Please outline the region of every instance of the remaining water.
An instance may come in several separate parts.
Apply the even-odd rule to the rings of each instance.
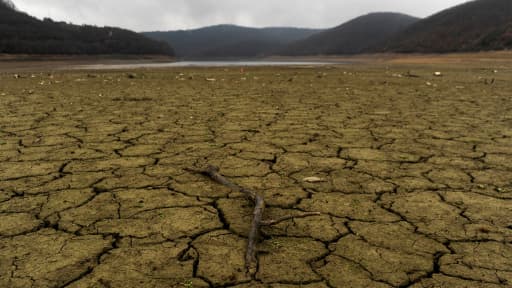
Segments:
[[[340,62],[332,62],[286,61],[177,61],[179,62],[157,63],[147,63],[125,64],[105,64],[83,65],[74,66],[75,69],[90,69],[94,70],[111,69],[122,69],[145,68],[156,68],[179,67],[233,67],[256,66],[313,66],[339,64],[344,64]]]

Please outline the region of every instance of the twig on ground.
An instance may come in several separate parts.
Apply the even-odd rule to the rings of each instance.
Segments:
[[[256,255],[257,251],[256,246],[261,226],[272,226],[290,219],[321,215],[319,212],[307,212],[296,215],[286,216],[273,220],[262,220],[265,207],[264,197],[258,193],[233,183],[225,177],[219,173],[219,168],[215,166],[210,165],[204,170],[187,169],[187,171],[198,173],[208,176],[213,180],[235,191],[241,192],[250,200],[254,203],[253,217],[248,238],[248,243],[245,258],[245,264],[248,273],[253,274],[256,272],[257,266],[257,259]]]

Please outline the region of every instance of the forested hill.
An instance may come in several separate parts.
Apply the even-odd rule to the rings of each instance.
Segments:
[[[458,52],[512,49],[512,0],[479,0],[469,2],[443,11],[416,23],[412,25],[396,36],[374,49],[376,51],[432,53]]]
[[[407,15],[398,13],[371,13],[354,19],[334,28],[318,33],[306,39],[295,42],[279,53],[285,55],[330,55],[353,54],[363,53],[370,47],[385,40],[392,35],[402,30],[420,19]]]
[[[174,55],[173,50],[168,43],[156,41],[134,32],[118,28],[108,27],[101,28],[87,25],[74,25],[61,22],[55,22],[50,19],[40,20],[15,9],[11,2],[0,0],[0,53],[11,54],[55,54],[78,55],[118,54],[149,55]]]
[[[69,24],[48,19],[40,20],[17,10],[10,0],[0,0],[0,54],[53,54],[76,55],[120,54],[149,55],[175,55],[182,58],[204,58],[255,57],[275,55],[301,56],[306,55],[334,55],[385,52],[441,53],[512,49],[512,0],[474,0],[440,12],[425,19],[421,19],[398,13],[373,13],[358,17],[339,26],[325,30],[281,27],[273,28],[254,28],[231,25],[219,25],[191,30],[138,33],[119,28]]]
[[[149,32],[143,33],[147,36],[157,40],[162,40],[172,44],[175,49],[177,57],[188,58],[240,57],[247,57],[266,56],[274,54],[291,43],[300,39],[303,39],[322,30],[282,27],[260,28],[243,27],[234,25],[216,25],[197,29],[160,32]]]

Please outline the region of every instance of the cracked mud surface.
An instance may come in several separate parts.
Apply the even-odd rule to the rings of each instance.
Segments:
[[[435,68],[426,65],[380,67],[254,68],[242,75],[238,69],[139,70],[135,72],[71,72],[24,74],[19,79],[8,73],[0,74],[0,287],[104,287],[271,287],[276,288],[309,287],[512,287],[512,69],[477,66],[441,67],[444,77],[432,77]],[[243,196],[185,169],[203,166],[208,163],[219,166],[222,174],[241,185],[262,192],[267,201],[266,219],[310,211],[321,215],[287,221],[264,229],[258,252],[259,268],[253,279],[244,273],[244,258],[252,208]],[[402,76],[411,68],[418,78]]]

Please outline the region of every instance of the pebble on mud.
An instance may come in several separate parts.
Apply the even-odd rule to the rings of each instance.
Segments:
[[[321,178],[317,177],[307,177],[303,179],[303,183],[304,182],[312,183],[325,182],[325,180]]]

